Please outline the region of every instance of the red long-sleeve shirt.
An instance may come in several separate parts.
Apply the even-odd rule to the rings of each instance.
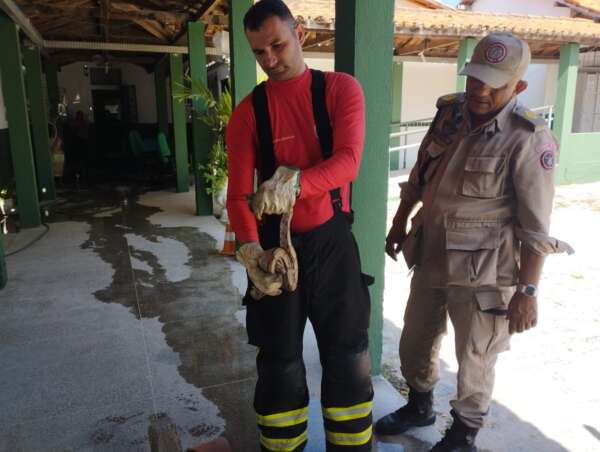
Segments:
[[[301,168],[301,191],[295,205],[291,228],[293,232],[306,232],[328,221],[334,215],[329,191],[340,186],[343,210],[349,211],[349,184],[358,174],[364,141],[364,98],[360,85],[351,75],[326,71],[326,103],[333,131],[333,154],[328,160],[323,161],[313,116],[311,88],[312,73],[307,68],[303,74],[296,78],[284,81],[269,80],[266,85],[276,164]],[[226,138],[228,153],[228,180],[227,207],[230,221],[238,242],[258,241],[257,222],[248,204],[247,196],[253,193],[258,141],[252,99],[250,94],[235,109],[227,127]]]

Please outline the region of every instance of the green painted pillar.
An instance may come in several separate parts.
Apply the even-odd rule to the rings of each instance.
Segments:
[[[374,375],[380,373],[382,344],[384,269],[384,239],[386,231],[387,197],[389,162],[389,127],[391,116],[393,18],[394,0],[379,0],[375,2],[360,0],[337,0],[335,41],[344,44],[335,47],[335,70],[353,74],[363,87],[366,104],[366,138],[359,176],[353,186],[353,208],[356,213],[356,220],[353,227],[360,249],[364,272],[373,275],[377,281],[370,288],[372,306],[370,328],[370,349]]]
[[[154,74],[157,116],[158,132],[162,132],[167,139],[169,137],[168,116],[167,94],[166,89],[166,67],[164,62],[162,62],[157,64]]]
[[[173,130],[175,151],[174,152],[176,168],[176,189],[177,193],[189,191],[188,147],[187,140],[187,122],[185,105],[185,101],[180,101],[175,98],[175,94],[181,92],[183,84],[183,60],[181,54],[170,54],[170,71],[172,102]]]
[[[569,180],[568,172],[570,161],[570,154],[572,150],[570,147],[570,138],[572,134],[572,129],[576,89],[578,75],[579,59],[579,44],[575,43],[561,45],[560,52],[559,75],[555,109],[555,117],[553,130],[557,138],[559,146],[559,164],[556,170],[556,179],[558,184],[573,182]]]
[[[195,181],[196,211],[197,215],[212,215],[212,197],[207,194],[206,190],[208,182],[204,179],[200,166],[207,164],[211,144],[210,141],[210,135],[208,127],[199,119],[199,115],[206,111],[206,104],[200,100],[193,101],[193,118],[192,129],[193,137],[192,152],[193,172]],[[204,24],[200,22],[188,23],[188,41],[189,51],[190,73],[191,78],[200,82],[207,87],[207,78]],[[193,84],[192,90],[197,91]]]
[[[0,229],[0,290],[4,288],[6,285],[8,277],[7,276],[7,271],[4,253],[3,237],[3,233]]]
[[[254,0],[230,0],[229,25],[230,51],[231,59],[231,67],[230,71],[232,82],[232,95],[233,105],[236,106],[245,96],[249,94],[256,85],[257,76],[256,71],[256,61],[247,41],[243,24],[243,18],[248,9],[252,6]]]
[[[391,121],[393,125],[390,129],[390,132],[394,133],[399,132],[402,130],[399,124],[402,120],[401,115],[402,94],[403,84],[403,72],[404,66],[403,62],[393,63],[392,78],[392,116]],[[395,151],[390,154],[390,170],[393,171],[400,169],[402,165],[402,158],[404,154],[404,151]],[[391,139],[390,140],[390,147],[397,147],[404,143],[404,139],[400,137],[396,137]]]
[[[39,191],[38,195],[41,200],[52,200],[56,199],[56,195],[50,150],[50,140],[48,130],[48,119],[47,108],[44,96],[42,78],[42,69],[40,51],[36,48],[25,48],[23,52],[24,60],[27,71],[26,75],[27,89],[30,107],[30,115],[35,156],[35,162],[37,178],[37,182]]]
[[[466,91],[466,76],[462,76],[458,75],[462,70],[467,62],[471,59],[474,49],[477,43],[477,39],[472,37],[466,37],[468,38],[463,38],[460,42],[457,61],[457,71],[456,92],[462,92]]]
[[[48,95],[48,112],[50,121],[55,121],[58,116],[58,105],[60,101],[60,94],[58,80],[58,67],[53,63],[47,61],[44,65],[44,70],[46,78],[46,83]]]
[[[2,45],[2,52],[0,52],[0,71],[2,75],[2,86],[6,108],[10,145],[16,184],[17,199],[20,225],[24,228],[35,227],[41,224],[40,210],[28,114],[19,35],[16,25],[4,14],[0,12],[0,41]]]

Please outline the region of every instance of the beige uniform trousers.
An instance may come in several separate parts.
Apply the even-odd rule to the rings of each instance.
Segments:
[[[439,379],[439,352],[442,338],[446,333],[446,326],[448,313],[455,331],[455,349],[459,368],[457,376],[457,396],[450,403],[456,413],[468,427],[481,428],[489,408],[495,377],[494,367],[499,353],[508,349],[510,337],[505,311],[514,292],[515,287],[495,288],[434,288],[430,287],[423,269],[416,268],[411,283],[411,290],[404,318],[404,328],[401,335],[400,348],[401,371],[410,386],[421,392],[432,390]],[[503,306],[499,308],[498,297],[502,300]]]

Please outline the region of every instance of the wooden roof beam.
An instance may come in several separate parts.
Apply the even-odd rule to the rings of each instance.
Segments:
[[[133,22],[140,27],[157,38],[166,43],[169,42],[169,38],[160,23],[156,21],[152,20],[146,20],[134,19]]]
[[[195,22],[199,20],[204,21],[206,17],[210,16],[214,12],[216,8],[220,6],[223,0],[205,0],[205,2],[200,9],[196,11],[196,13],[190,16],[186,22]],[[185,23],[184,23],[180,31],[171,39],[171,43],[177,42],[181,37],[187,33],[187,27]]]

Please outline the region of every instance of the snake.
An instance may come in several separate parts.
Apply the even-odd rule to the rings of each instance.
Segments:
[[[270,254],[265,256],[265,260],[259,263],[261,268],[268,273],[275,274],[279,273],[282,278],[282,286],[285,291],[292,292],[297,289],[298,283],[298,266],[297,255],[291,239],[291,222],[294,210],[281,214],[279,238],[279,247],[268,251]],[[250,290],[251,297],[256,300],[263,298],[265,294],[253,286]]]

